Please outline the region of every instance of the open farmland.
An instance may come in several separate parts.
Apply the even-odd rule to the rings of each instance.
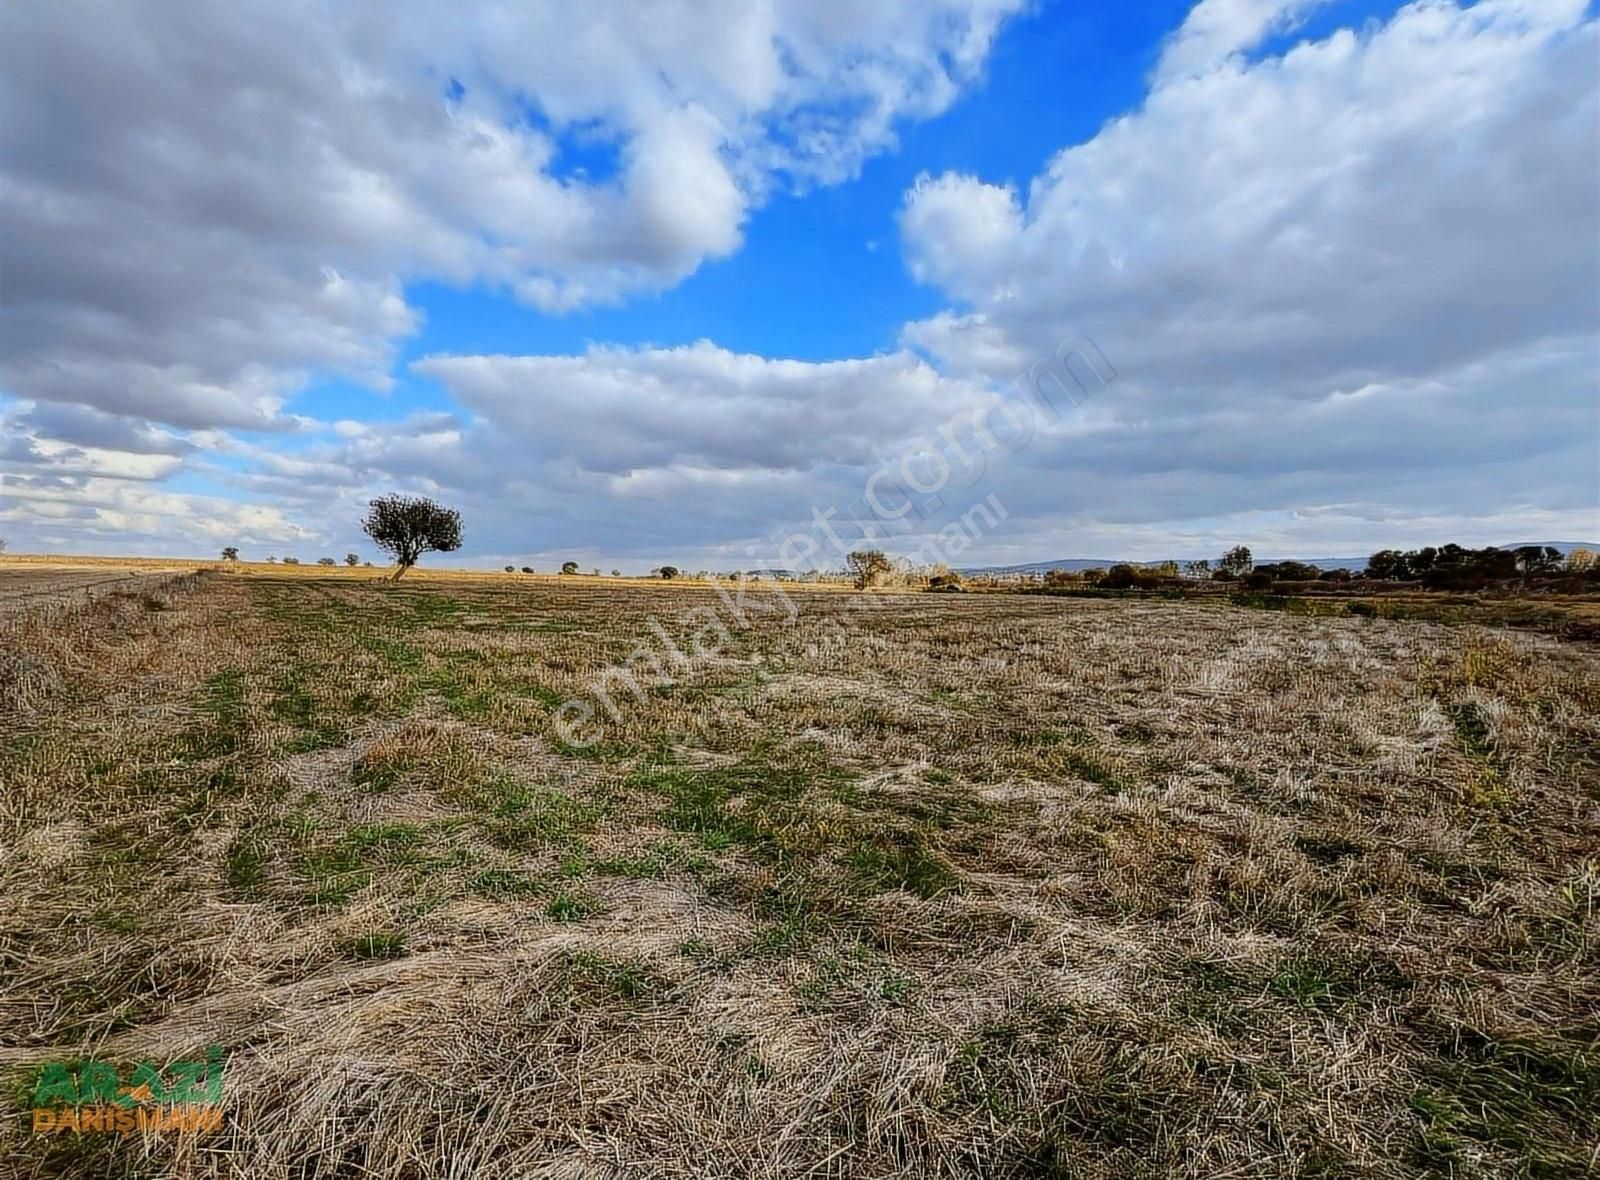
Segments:
[[[0,616],[19,611],[51,606],[84,604],[97,598],[119,593],[136,593],[143,587],[171,576],[175,572],[170,568],[146,568],[105,564],[79,566],[29,565],[10,562],[0,567]]]
[[[11,1102],[49,1059],[174,1060],[224,1047],[226,1128],[208,1136],[31,1135],[20,1103],[0,1127],[0,1172],[25,1176],[605,1176],[1590,1175],[1600,1156],[1600,659],[1593,648],[1535,635],[1378,618],[1305,617],[1226,604],[1009,596],[792,594],[792,607],[758,590],[743,615],[706,587],[457,578],[396,583],[296,573],[202,574],[74,611],[24,612],[0,621],[0,1057]],[[596,711],[581,749],[562,744],[555,713],[661,629],[684,651],[711,610],[722,632],[713,655],[611,695],[620,718]]]

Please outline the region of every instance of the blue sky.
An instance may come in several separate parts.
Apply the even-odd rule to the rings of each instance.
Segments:
[[[448,24],[414,10],[387,27],[309,0],[304,6],[204,5],[181,23],[163,5],[131,3],[101,25],[46,8],[4,12],[5,109],[33,98],[38,113],[3,123],[7,254],[0,364],[0,533],[15,551],[202,553],[233,542],[251,554],[365,551],[355,523],[371,494],[411,490],[462,506],[469,528],[459,563],[731,566],[816,510],[850,505],[876,470],[953,446],[984,399],[1013,397],[1028,365],[1085,335],[1115,363],[1118,379],[1065,421],[1043,423],[1024,451],[999,455],[920,527],[890,530],[892,547],[933,556],[948,525],[987,495],[1007,509],[948,556],[953,564],[1069,556],[1190,557],[1242,540],[1267,553],[1362,553],[1380,545],[1596,535],[1596,71],[1594,6],[1571,0],[1383,5],[1344,0],[1213,0],[1135,5],[952,0],[841,14],[811,7],[468,5]],[[74,85],[43,88],[41,61]]]

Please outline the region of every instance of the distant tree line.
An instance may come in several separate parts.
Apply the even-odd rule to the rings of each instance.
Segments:
[[[1600,555],[1580,547],[1565,555],[1550,545],[1476,549],[1453,544],[1404,551],[1388,549],[1374,553],[1360,573],[1340,568],[1323,570],[1316,565],[1292,560],[1256,563],[1248,546],[1233,546],[1214,562],[1205,559],[1186,562],[1181,569],[1186,579],[1237,583],[1245,590],[1262,590],[1285,583],[1370,581],[1420,584],[1423,589],[1465,591],[1542,579],[1579,577],[1588,582],[1600,578]],[[1075,572],[1052,570],[1043,576],[1045,587],[1091,586],[1108,589],[1152,589],[1181,586],[1177,562],[1145,566],[1118,564],[1106,569],[1093,568]]]
[[[1524,546],[1512,549],[1483,548],[1473,549],[1454,544],[1403,551],[1391,549],[1376,552],[1368,561],[1365,576],[1375,580],[1420,582],[1425,589],[1473,589],[1540,575],[1553,575],[1567,572],[1569,563],[1559,550],[1551,546]],[[1571,572],[1586,572],[1584,558],[1580,557]],[[1585,550],[1575,550],[1575,555],[1589,553]]]

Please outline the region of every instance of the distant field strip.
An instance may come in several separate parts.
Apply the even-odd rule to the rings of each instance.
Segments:
[[[47,605],[80,603],[117,590],[131,590],[157,583],[170,576],[171,572],[158,570],[113,573],[97,570],[62,570],[0,565],[0,614]]]

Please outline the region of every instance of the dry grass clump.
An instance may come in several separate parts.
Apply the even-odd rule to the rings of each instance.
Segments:
[[[64,691],[70,683],[87,680],[97,666],[100,653],[109,646],[123,647],[131,635],[151,636],[159,632],[159,624],[143,617],[170,609],[174,601],[197,590],[204,575],[186,574],[159,578],[111,579],[113,587],[99,592],[74,585],[61,589],[58,578],[49,579],[44,588],[2,598],[16,601],[16,609],[0,612],[0,716],[33,713]]]
[[[390,586],[296,576],[213,579],[107,630],[31,634],[62,680],[0,734],[0,1059],[20,1087],[48,1057],[178,1058],[214,1041],[228,1048],[225,1131],[193,1139],[28,1138],[20,1111],[0,1129],[0,1159],[16,1175],[495,1176],[1587,1175],[1600,1166],[1600,665],[1593,650],[1526,635],[1378,619],[1308,618],[1197,604],[1006,597],[820,595],[749,619],[686,674],[645,676],[585,749],[561,744],[554,712],[652,637],[652,614],[683,644],[706,589],[455,580]]]

